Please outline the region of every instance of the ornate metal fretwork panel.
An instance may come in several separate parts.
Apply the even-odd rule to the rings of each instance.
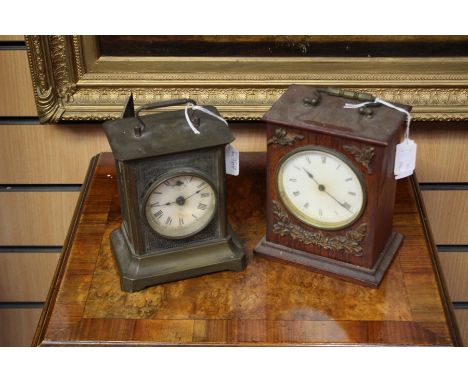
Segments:
[[[144,212],[144,207],[145,197],[148,191],[155,182],[169,172],[177,168],[197,171],[201,173],[211,181],[217,178],[216,162],[217,163],[217,150],[205,150],[189,156],[185,153],[168,155],[166,157],[162,157],[143,159],[134,161],[129,167],[133,178],[138,180],[136,184],[136,189],[138,208],[141,214],[138,218],[142,228],[142,237],[145,253],[149,253],[156,250],[165,250],[178,247],[183,244],[195,244],[207,240],[217,239],[219,235],[218,227],[219,225],[219,215],[215,214],[214,218],[203,230],[191,237],[184,239],[173,240],[164,238],[154,232],[145,221]],[[218,184],[214,183],[216,193]]]

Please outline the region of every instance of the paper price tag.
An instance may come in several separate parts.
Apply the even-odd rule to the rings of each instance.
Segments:
[[[394,171],[395,179],[400,179],[412,175],[414,171],[416,163],[416,155],[417,147],[416,143],[412,140],[407,138],[402,142],[396,146],[396,150],[395,163]]]
[[[239,175],[239,151],[232,145],[230,144],[225,146],[225,157],[226,173],[232,175],[236,176]]]

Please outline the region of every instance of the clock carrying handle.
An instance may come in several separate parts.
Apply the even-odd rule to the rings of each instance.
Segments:
[[[329,88],[320,88],[314,89],[314,92],[311,97],[307,97],[303,99],[304,106],[318,106],[321,100],[320,93],[324,93],[333,96],[339,97],[366,102],[375,102],[376,97],[368,93],[357,92],[336,88],[327,87]],[[368,118],[372,118],[373,112],[369,106],[379,106],[379,103],[375,103],[375,105],[371,104],[360,108],[358,110],[360,114],[364,115]]]
[[[137,121],[137,124],[134,129],[135,136],[140,137],[145,128],[145,125],[139,114],[141,111],[166,107],[182,105],[190,104],[197,105],[196,101],[188,98],[182,98],[184,99],[179,99],[164,101],[153,103],[146,104],[138,108],[135,113],[135,117]],[[192,120],[191,116],[190,117]],[[195,122],[197,121],[192,121]]]

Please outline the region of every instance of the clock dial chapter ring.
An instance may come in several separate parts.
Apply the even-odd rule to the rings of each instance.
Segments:
[[[146,222],[151,229],[162,237],[170,239],[183,239],[194,235],[204,229],[214,218],[217,207],[217,196],[216,189],[210,180],[196,171],[187,170],[169,173],[155,181],[145,196],[143,206],[143,214],[146,218]]]
[[[363,175],[359,171],[347,157],[337,151],[326,147],[314,145],[307,145],[292,151],[283,157],[278,164],[275,181],[278,193],[283,204],[290,213],[305,224],[318,228],[328,230],[338,230],[348,227],[358,220],[364,211],[367,200],[367,193]]]

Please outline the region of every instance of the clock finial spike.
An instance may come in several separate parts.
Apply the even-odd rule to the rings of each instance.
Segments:
[[[124,109],[120,117],[121,119],[126,118],[131,118],[135,116],[134,103],[133,93],[130,93],[125,102]]]

